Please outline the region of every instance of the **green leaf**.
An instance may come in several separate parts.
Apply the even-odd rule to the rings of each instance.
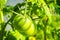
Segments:
[[[14,14],[10,11],[13,11],[13,7],[11,6],[7,6],[3,8],[3,10],[4,16],[8,14]]]

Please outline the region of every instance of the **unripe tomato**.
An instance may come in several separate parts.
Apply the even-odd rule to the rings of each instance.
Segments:
[[[36,28],[36,27],[30,17],[26,15],[27,16],[24,16],[20,14],[21,15],[16,15],[13,21],[13,25],[15,26],[15,30],[16,29],[21,33],[25,35],[35,35],[36,31],[35,32]]]

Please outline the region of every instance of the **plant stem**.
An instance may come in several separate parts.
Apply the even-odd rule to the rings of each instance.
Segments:
[[[0,32],[1,30],[0,36],[0,40],[3,40],[3,36],[4,32],[3,33],[4,23],[3,12],[1,8],[0,9],[0,22],[1,28]]]
[[[46,15],[46,18],[44,20],[44,26],[45,24],[44,29],[44,40],[46,40],[46,31],[48,30],[46,30],[48,22],[48,19]]]
[[[27,0],[24,2],[26,2],[25,7],[25,14],[24,14],[26,17],[27,9]]]
[[[12,22],[12,18],[15,16],[12,16],[5,24],[4,26],[4,23],[1,23],[2,30],[1,28],[1,35],[0,33],[1,37],[0,35],[0,40],[3,40],[4,32],[5,34],[5,29],[7,25],[11,20]]]

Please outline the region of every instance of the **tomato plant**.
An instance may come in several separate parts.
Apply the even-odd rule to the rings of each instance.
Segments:
[[[6,5],[6,1],[8,0],[1,0],[0,3],[0,40],[60,40],[60,7],[59,0],[24,0],[24,2],[20,3],[18,3],[14,6]]]

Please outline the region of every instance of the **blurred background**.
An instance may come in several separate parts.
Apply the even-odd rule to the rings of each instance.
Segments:
[[[7,4],[5,5],[9,5],[13,6],[17,4],[18,3],[20,3],[24,1],[25,0],[7,0]]]

